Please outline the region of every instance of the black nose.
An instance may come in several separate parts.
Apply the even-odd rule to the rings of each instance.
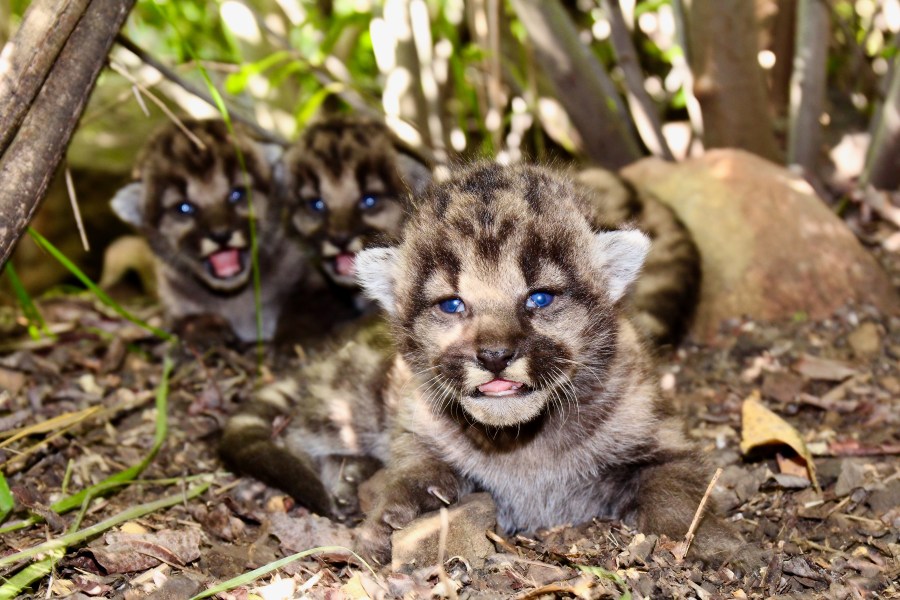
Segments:
[[[476,355],[480,364],[485,368],[496,375],[498,375],[507,367],[514,357],[514,350],[506,348],[483,348],[478,350]]]
[[[352,234],[345,232],[331,233],[328,240],[335,246],[342,250],[345,249],[351,240]]]
[[[230,241],[232,234],[232,230],[215,230],[208,233],[207,237],[220,245],[226,245]]]

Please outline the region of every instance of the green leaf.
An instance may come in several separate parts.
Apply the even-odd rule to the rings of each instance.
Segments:
[[[0,523],[3,522],[14,507],[14,500],[7,482],[1,471],[0,474]]]
[[[5,271],[25,317],[29,324],[28,327],[29,335],[36,340],[40,338],[42,332],[53,338],[54,336],[49,331],[41,314],[28,293],[13,267],[11,262],[8,262],[5,268]]]
[[[632,597],[627,582],[621,576],[614,572],[610,571],[598,566],[578,565],[574,566],[583,572],[593,575],[599,578],[611,581],[615,583],[622,593],[620,600],[631,600]]]
[[[31,586],[31,584],[43,578],[51,573],[55,565],[64,555],[64,549],[56,549],[49,552],[50,556],[43,560],[33,563],[20,571],[6,581],[0,588],[0,600],[11,600],[15,598],[19,598],[22,591]]]

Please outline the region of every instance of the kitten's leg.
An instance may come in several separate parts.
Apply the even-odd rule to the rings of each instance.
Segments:
[[[456,501],[470,490],[471,485],[456,474],[449,465],[438,459],[409,432],[399,435],[393,446],[384,489],[377,505],[367,516],[357,535],[357,548],[360,555],[384,565],[390,558],[391,543],[390,536],[394,530],[401,529],[418,516]]]
[[[323,458],[320,462],[321,479],[325,488],[332,498],[334,516],[336,520],[343,521],[360,516],[358,489],[360,484],[371,477],[382,465],[378,459],[372,457],[359,455],[330,455]]]
[[[636,500],[638,529],[650,533],[664,534],[675,540],[684,539],[712,476],[700,460],[678,459],[666,463],[646,467],[641,471]],[[727,561],[743,568],[755,568],[765,559],[761,550],[747,545],[736,530],[718,516],[712,499],[708,499],[704,515],[696,531],[687,556],[717,565]]]
[[[220,453],[224,461],[236,471],[250,475],[271,486],[285,491],[304,506],[319,514],[330,516],[335,513],[331,495],[325,487],[310,456],[295,454],[276,444],[272,439],[272,420],[283,412],[268,403],[254,402],[244,407],[241,412],[230,419],[226,425],[220,447]]]

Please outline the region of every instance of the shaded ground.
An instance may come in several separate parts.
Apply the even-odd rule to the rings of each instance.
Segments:
[[[221,597],[312,598],[423,597],[453,590],[460,598],[621,597],[769,598],[773,597],[900,598],[900,322],[864,307],[848,307],[826,322],[756,323],[738,320],[723,327],[724,349],[687,345],[659,369],[662,387],[688,417],[689,427],[715,463],[725,468],[716,491],[717,500],[750,541],[770,550],[769,566],[755,574],[674,561],[672,540],[646,538],[618,524],[595,523],[500,541],[481,569],[451,558],[443,574],[435,567],[374,576],[333,551],[305,559]],[[64,497],[142,460],[153,444],[155,424],[154,395],[162,376],[164,354],[171,352],[175,364],[169,383],[167,436],[161,451],[135,482],[91,502],[79,530],[139,505],[181,493],[205,480],[212,485],[198,497],[145,515],[69,549],[50,578],[41,579],[32,593],[85,598],[188,598],[209,586],[294,552],[321,545],[350,543],[347,529],[307,513],[279,493],[225,472],[215,456],[216,435],[226,416],[255,386],[255,350],[169,348],[86,298],[62,297],[41,302],[41,310],[58,339],[32,342],[6,312],[0,322],[0,464],[17,498],[17,509],[5,525],[26,517],[25,504],[49,521],[0,535],[0,557],[59,536],[71,527],[79,510],[53,517],[45,507]],[[789,466],[790,450],[777,447],[746,460],[739,451],[742,401],[759,388],[764,404],[796,426],[813,453],[823,493],[818,494]],[[267,357],[263,380],[270,380],[303,360],[305,353],[298,349]],[[16,440],[10,435],[56,416],[61,419]],[[0,576],[9,577],[25,563],[0,567]],[[159,320],[152,307],[137,312],[152,321]],[[884,260],[897,275],[894,256]]]

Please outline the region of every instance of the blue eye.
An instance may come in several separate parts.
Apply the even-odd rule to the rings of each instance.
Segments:
[[[449,298],[451,299],[444,300],[438,303],[439,308],[446,313],[463,313],[466,309],[464,302],[458,298]]]
[[[378,198],[372,194],[364,196],[359,203],[360,208],[364,210],[372,208],[378,204]]]
[[[325,202],[320,198],[316,198],[309,201],[309,206],[312,211],[318,213],[324,212],[326,208]]]
[[[546,292],[536,292],[531,294],[526,301],[526,308],[543,308],[548,306],[554,301],[554,295]]]
[[[228,202],[234,204],[238,203],[242,201],[246,198],[247,194],[246,188],[242,187],[234,187],[229,193],[228,198]]]
[[[189,202],[185,201],[176,205],[175,208],[176,212],[183,215],[194,215],[196,212],[196,206]]]

